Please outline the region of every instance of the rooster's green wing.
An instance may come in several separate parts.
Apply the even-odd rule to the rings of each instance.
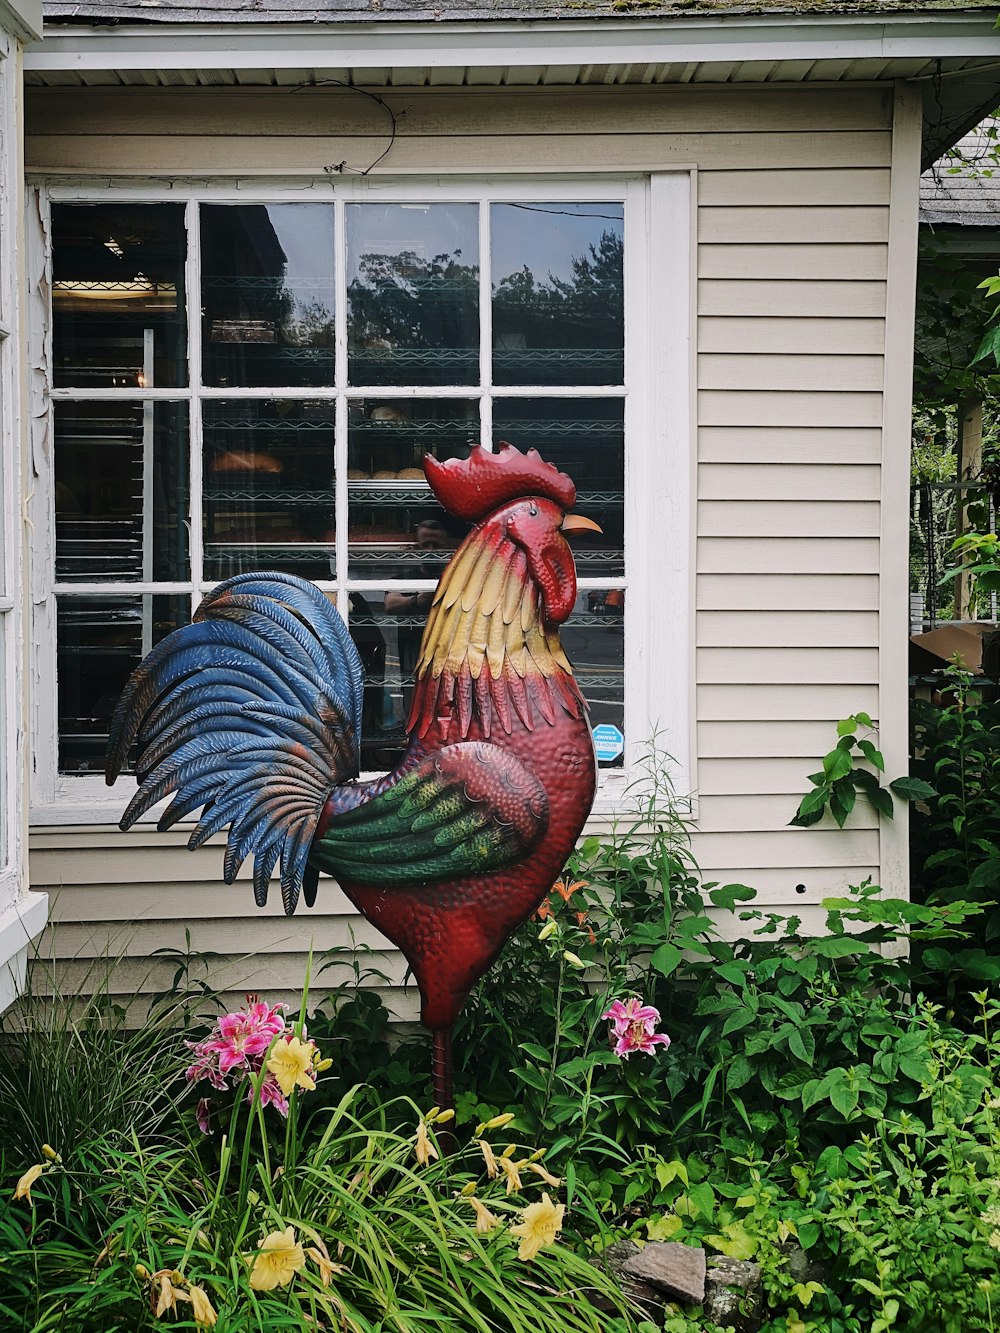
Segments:
[[[317,868],[337,878],[370,887],[408,886],[477,874],[490,874],[521,859],[537,844],[547,828],[549,811],[547,795],[537,775],[513,753],[487,742],[463,742],[445,746],[408,767],[384,791],[350,811],[335,816],[311,848],[310,861]]]

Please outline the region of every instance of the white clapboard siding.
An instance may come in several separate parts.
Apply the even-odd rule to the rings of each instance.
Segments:
[[[830,206],[887,205],[889,201],[889,170],[882,168],[852,169],[836,169],[781,171],[717,170],[706,175],[699,184],[699,204],[702,208],[744,206],[759,198],[768,206]]]
[[[800,914],[810,930],[823,928],[822,899],[879,872],[879,833],[869,812],[858,809],[847,829],[786,827],[799,797],[832,741],[837,718],[862,709],[877,715],[886,283],[894,221],[890,219],[893,94],[890,88],[750,86],[754,62],[732,62],[733,85],[502,89],[474,86],[496,72],[469,69],[466,86],[389,89],[398,117],[396,141],[371,176],[440,176],[642,172],[696,166],[695,335],[694,626],[691,651],[699,826],[693,846],[708,879],[756,885],[756,907]],[[254,907],[247,869],[232,888],[221,884],[221,846],[187,852],[185,828],[161,835],[148,826],[125,835],[112,827],[36,829],[32,838],[31,883],[53,895],[55,946],[83,975],[103,936],[129,941],[113,982],[116,994],[167,986],[177,964],[145,955],[165,944],[212,952],[211,981],[234,998],[248,985],[291,1000],[303,981],[308,947],[362,951],[362,966],[377,966],[390,980],[375,982],[401,1019],[415,1018],[415,989],[400,990],[405,968],[330,882],[322,882],[316,910],[284,919],[277,890],[263,914]],[[279,176],[343,162],[362,171],[386,149],[385,112],[356,93],[328,87],[304,90],[200,87],[80,89],[74,76],[64,87],[28,91],[27,170],[56,178]],[[370,70],[371,87],[386,87],[387,70]],[[723,916],[719,929],[730,935],[744,927]]]
[[[887,246],[878,244],[827,245],[817,244],[761,244],[753,245],[704,243],[699,246],[698,273],[701,278],[743,278],[750,274],[757,278],[822,280],[855,279],[885,280],[887,264]]]
[[[854,464],[878,465],[881,460],[881,431],[876,428],[845,428],[814,426],[788,427],[711,427],[703,425],[699,431],[699,456],[702,464],[718,463],[750,463],[837,464],[838,468]]]
[[[699,793],[702,803],[709,798],[729,794],[737,796],[774,795],[791,798],[793,811],[799,797],[808,789],[807,774],[816,770],[804,763],[802,757],[760,758],[703,758],[699,765]]]
[[[815,462],[807,458],[795,463],[775,463],[767,459],[752,463],[702,464],[699,468],[699,500],[770,500],[879,501],[881,479],[880,468],[873,466],[840,466]]]
[[[875,538],[783,537],[753,537],[730,538],[704,536],[697,544],[697,569],[700,574],[723,574],[731,570],[737,560],[740,570],[748,574],[776,574],[791,571],[804,575],[831,573],[876,574],[878,570],[878,542]]]
[[[798,721],[779,717],[765,721],[730,720],[698,722],[697,741],[699,758],[744,758],[750,756],[765,758],[797,757],[803,761],[803,775],[816,771],[816,761],[835,744],[834,719]]]
[[[746,873],[746,886],[756,888],[758,897],[746,904],[746,908],[757,909],[774,906],[800,914],[803,909],[826,898],[845,896],[849,889],[870,880],[878,882],[877,863],[866,866],[811,866],[807,869],[763,867],[748,867]],[[706,879],[720,883],[733,882],[734,877],[728,869],[716,867],[705,867]]]
[[[839,354],[881,356],[884,346],[884,321],[876,318],[782,318],[706,317],[698,321],[698,348],[703,353],[743,353],[766,354],[784,353],[798,355],[818,354],[825,357]],[[710,256],[723,247],[705,247],[700,249],[701,264],[711,263]],[[818,275],[812,273],[805,276],[811,279]]]
[[[698,306],[701,313],[711,316],[776,317],[883,318],[885,313],[885,284],[877,281],[846,280],[841,282],[770,280],[748,278],[737,280],[701,279],[698,284]]]
[[[849,647],[878,647],[878,620],[875,612],[808,610],[783,610],[760,611],[702,611],[697,614],[697,647],[721,647],[739,645],[754,647],[844,646]]]
[[[755,391],[778,390],[782,392],[811,391],[841,393],[843,385],[850,384],[855,390],[880,395],[884,377],[882,358],[877,356],[844,356],[796,354],[780,355],[750,352],[752,354],[701,354],[698,358],[698,384],[704,390],[724,390],[728,393],[743,389]]]
[[[697,509],[698,533],[703,536],[758,537],[790,537],[827,536],[836,538],[875,537],[879,535],[880,513],[878,503],[848,503],[822,500],[782,501],[761,500],[756,502],[742,501],[701,501]],[[802,468],[803,481],[808,482],[808,468]],[[740,568],[737,558],[733,568]]]
[[[696,676],[701,684],[763,684],[776,683],[797,684],[807,681],[819,684],[868,684],[874,679],[877,668],[877,650],[873,648],[778,648],[721,647],[717,648],[698,648],[696,656]]]
[[[749,832],[765,830],[784,831],[795,813],[800,795],[812,789],[804,774],[797,795],[779,794],[745,794],[710,796],[702,793],[699,803],[698,826],[702,834]],[[877,827],[877,817],[867,802],[859,801],[851,818],[851,824],[854,829],[873,829]],[[821,823],[813,827],[824,829],[828,825]],[[828,827],[835,827],[831,818]]]
[[[737,684],[731,685],[704,684],[698,687],[698,717],[707,722],[717,720],[748,721],[778,718],[807,721],[819,719],[834,722],[861,710],[874,717],[877,713],[877,691],[874,685],[768,684]]]
[[[699,610],[727,610],[736,605],[741,611],[752,610],[771,611],[777,607],[783,610],[812,609],[858,611],[876,611],[878,607],[878,581],[875,575],[807,574],[794,573],[775,575],[746,574],[724,575],[699,575],[696,587],[696,605]]]
[[[886,242],[888,238],[888,207],[836,206],[802,208],[792,206],[772,207],[765,206],[699,209],[698,241],[703,244],[795,244],[807,239],[812,244],[831,242],[839,244]]]

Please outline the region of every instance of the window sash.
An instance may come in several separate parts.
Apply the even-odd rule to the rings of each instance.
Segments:
[[[689,550],[691,229],[689,173],[682,171],[653,176],[525,178],[499,183],[338,181],[332,186],[336,220],[336,379],[332,387],[210,387],[202,385],[199,203],[331,202],[331,183],[254,186],[209,183],[173,188],[154,183],[133,187],[51,185],[41,190],[39,217],[47,234],[50,203],[186,201],[187,257],[188,388],[180,389],[49,389],[52,401],[186,401],[189,405],[191,580],[149,583],[106,580],[54,584],[49,580],[53,541],[50,498],[46,498],[34,580],[39,652],[33,820],[56,823],[86,816],[91,823],[96,809],[119,812],[121,796],[110,793],[99,777],[57,773],[55,599],[57,594],[185,593],[196,603],[217,580],[197,577],[203,566],[203,445],[200,403],[215,399],[328,399],[334,406],[335,519],[337,531],[347,533],[347,413],[351,400],[461,398],[479,401],[483,443],[492,443],[492,401],[501,398],[622,399],[625,419],[625,576],[579,576],[579,588],[627,589],[625,706],[626,762],[624,770],[602,770],[597,809],[613,810],[649,735],[666,725],[679,769],[678,790],[690,790],[690,554]],[[625,304],[625,368],[623,384],[588,386],[493,385],[489,227],[491,202],[624,202]],[[350,202],[477,202],[480,210],[480,382],[442,386],[347,385],[346,207]],[[434,587],[433,580],[360,578],[348,572],[348,542],[336,543],[336,575],[316,585],[333,594],[346,619],[350,593],[376,589]],[[663,662],[671,662],[678,688],[667,701],[660,697]],[[657,512],[672,515],[668,532],[653,534]],[[674,471],[655,464],[659,447],[667,450]],[[670,247],[655,244],[664,234],[672,238]],[[44,336],[51,365],[51,332]]]

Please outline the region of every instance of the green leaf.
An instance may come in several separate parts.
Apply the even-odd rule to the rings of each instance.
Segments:
[[[714,906],[733,910],[737,902],[750,901],[756,897],[756,890],[741,884],[728,884],[709,891],[709,897]]]
[[[859,711],[855,716],[856,722],[866,727],[870,728],[874,726],[873,720],[867,712]]]
[[[799,805],[797,814],[801,815],[808,814],[816,810],[821,811],[829,798],[831,791],[829,784],[825,784],[804,795]]]
[[[758,1249],[758,1241],[747,1232],[741,1221],[731,1223],[722,1228],[722,1234],[707,1235],[703,1238],[705,1243],[732,1258],[746,1261],[752,1259]]]
[[[801,1027],[791,1033],[788,1044],[790,1052],[804,1063],[811,1066],[815,1058],[815,1037],[810,1027]]]
[[[683,952],[675,945],[669,942],[661,945],[654,952],[650,960],[651,966],[664,977],[670,976],[676,969],[683,958]]]
[[[877,771],[884,773],[884,760],[882,754],[874,745],[871,741],[864,739],[858,742],[860,748],[865,757]]]
[[[894,818],[894,811],[892,797],[888,789],[880,787],[876,787],[866,790],[865,794],[872,805],[879,814],[890,820]]]
[[[836,728],[838,737],[842,737],[853,734],[856,730],[858,719],[853,715],[845,719],[838,721]]]
[[[904,800],[928,800],[937,794],[935,789],[927,783],[919,779],[907,776],[896,779],[889,784],[891,791]]]
[[[520,1049],[526,1052],[525,1053],[542,1062],[547,1066],[552,1058],[552,1051],[547,1049],[539,1044],[531,1042],[525,1042],[520,1044]]]
[[[524,1066],[516,1069],[512,1071],[514,1076],[524,1083],[537,1090],[542,1091],[546,1091],[546,1077],[537,1069],[530,1066]]]
[[[845,776],[833,785],[830,801],[831,811],[839,827],[843,828],[847,818],[854,807],[856,799],[856,790],[851,776]]]
[[[858,1088],[845,1081],[834,1084],[830,1089],[830,1100],[833,1106],[847,1119],[857,1107],[860,1095]]]
[[[833,783],[838,779],[846,776],[851,773],[853,766],[853,760],[849,750],[838,748],[824,756],[823,763],[823,769],[829,783]]]

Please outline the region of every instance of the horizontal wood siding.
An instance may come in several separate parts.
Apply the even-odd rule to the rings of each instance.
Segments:
[[[879,834],[871,817],[859,810],[848,830],[786,827],[839,717],[862,708],[878,715],[879,558],[886,283],[890,234],[891,91],[882,88],[700,87],[619,89],[441,89],[386,92],[398,114],[397,138],[375,174],[614,172],[696,167],[697,436],[694,666],[699,830],[695,849],[708,878],[742,881],[758,888],[760,905],[799,913],[819,928],[821,899],[879,872]],[[187,927],[194,948],[223,956],[213,967],[233,994],[246,983],[289,992],[301,984],[305,952],[361,948],[400,1017],[414,1016],[413,994],[398,991],[404,968],[335,888],[324,888],[318,910],[286,922],[273,902],[258,920],[245,876],[231,889],[219,884],[220,848],[187,852],[181,833],[36,829],[32,855],[32,886],[53,893],[58,949],[84,967],[107,933],[121,944],[121,992],[168,978],[177,963],[148,957],[157,946],[183,950]],[[340,161],[362,170],[388,146],[379,109],[342,90],[68,89],[28,91],[27,169],[54,178],[284,174]]]

